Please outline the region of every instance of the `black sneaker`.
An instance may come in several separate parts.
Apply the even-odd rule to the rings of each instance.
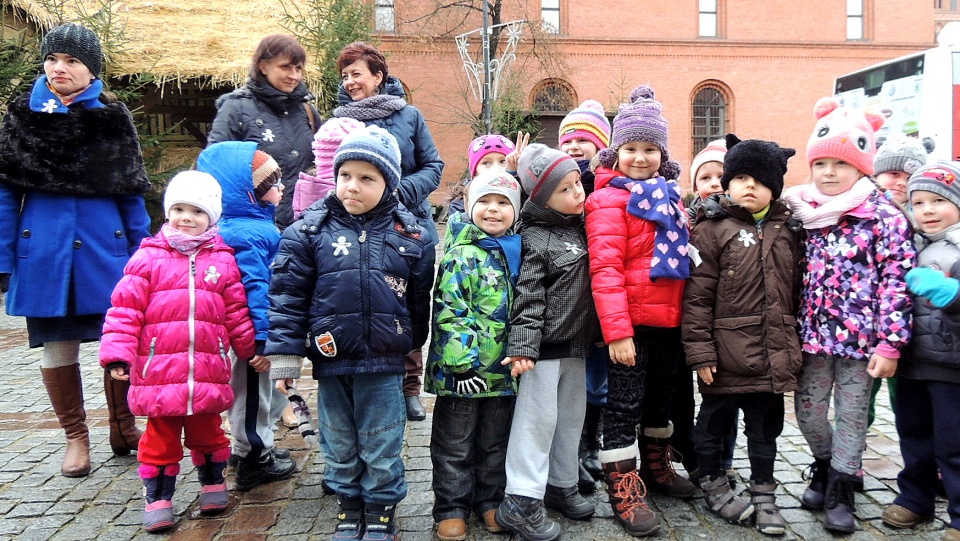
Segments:
[[[296,472],[296,463],[290,459],[275,458],[271,453],[257,460],[242,460],[237,464],[235,479],[236,490],[247,491],[261,485],[289,478]]]
[[[507,494],[496,512],[495,518],[498,524],[514,533],[525,541],[554,541],[560,538],[562,531],[558,523],[549,519],[544,512],[541,501],[529,497]]]
[[[557,510],[569,519],[576,520],[584,520],[593,516],[595,512],[595,505],[580,495],[576,486],[567,488],[562,488],[554,486],[548,484],[544,496],[544,503],[546,507]]]
[[[284,448],[274,447],[273,450],[273,454],[275,458],[285,459],[289,459],[291,457],[291,453],[289,449]],[[231,454],[228,460],[228,466],[232,468],[236,468],[239,463],[242,459],[239,455]]]

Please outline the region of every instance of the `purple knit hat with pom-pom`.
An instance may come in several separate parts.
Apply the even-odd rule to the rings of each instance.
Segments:
[[[619,106],[617,114],[613,122],[610,146],[599,153],[601,165],[612,168],[616,160],[619,149],[623,144],[634,141],[644,141],[656,145],[662,151],[662,161],[659,173],[669,179],[677,179],[680,171],[679,164],[670,159],[668,147],[668,124],[662,113],[662,106],[655,98],[654,90],[649,85],[641,85],[632,90],[629,103],[624,103]]]

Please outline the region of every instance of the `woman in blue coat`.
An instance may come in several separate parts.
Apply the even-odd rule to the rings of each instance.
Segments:
[[[132,117],[125,106],[103,90],[103,83],[98,77],[102,61],[101,43],[91,30],[72,23],[49,30],[40,46],[44,72],[30,90],[12,101],[0,129],[0,289],[6,291],[6,313],[26,317],[30,347],[42,347],[41,376],[68,443],[61,471],[67,477],[83,477],[90,472],[89,443],[79,366],[79,343],[99,340],[105,312],[111,305],[110,296],[131,254],[149,234],[149,219],[142,195],[150,189]],[[110,444],[116,455],[124,455],[137,448],[140,435],[126,401],[128,382],[116,381],[105,372],[104,385],[110,417]]]
[[[383,128],[396,138],[401,152],[401,179],[397,194],[400,201],[417,219],[430,246],[435,246],[438,241],[437,229],[433,221],[428,196],[439,187],[444,166],[423,116],[419,110],[405,101],[405,92],[399,79],[389,75],[385,58],[381,52],[366,43],[356,42],[345,47],[340,53],[337,64],[342,79],[339,91],[340,106],[333,111],[335,117],[348,117]],[[424,420],[426,414],[419,397],[423,363],[420,351],[408,356],[403,387],[409,420]],[[435,253],[430,253],[431,263],[435,262]]]

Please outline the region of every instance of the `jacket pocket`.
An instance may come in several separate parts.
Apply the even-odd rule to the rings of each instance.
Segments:
[[[141,378],[145,379],[150,365],[151,364],[155,354],[155,350],[157,339],[157,337],[152,337],[150,345],[148,355],[148,357],[144,364],[143,368],[141,372]]]
[[[769,364],[764,347],[765,336],[761,315],[742,316],[719,318],[714,321],[713,336],[716,345],[720,369],[727,371],[732,375],[751,376],[764,375],[768,373]]]
[[[340,324],[340,318],[333,316],[322,318],[311,330],[307,336],[308,357],[314,361],[326,362],[344,358],[357,358],[363,356],[363,330],[361,325],[345,326]]]

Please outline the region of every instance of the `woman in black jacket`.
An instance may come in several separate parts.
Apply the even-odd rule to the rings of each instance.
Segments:
[[[258,143],[258,148],[273,157],[281,167],[283,184],[287,188],[276,210],[275,222],[282,229],[293,223],[292,198],[298,174],[312,166],[314,158],[311,147],[313,136],[320,123],[319,112],[310,102],[313,98],[303,81],[303,71],[306,55],[304,48],[291,36],[277,34],[263,38],[254,53],[247,82],[243,87],[222,96],[216,101],[217,113],[208,136],[208,145],[222,141],[249,141]]]

